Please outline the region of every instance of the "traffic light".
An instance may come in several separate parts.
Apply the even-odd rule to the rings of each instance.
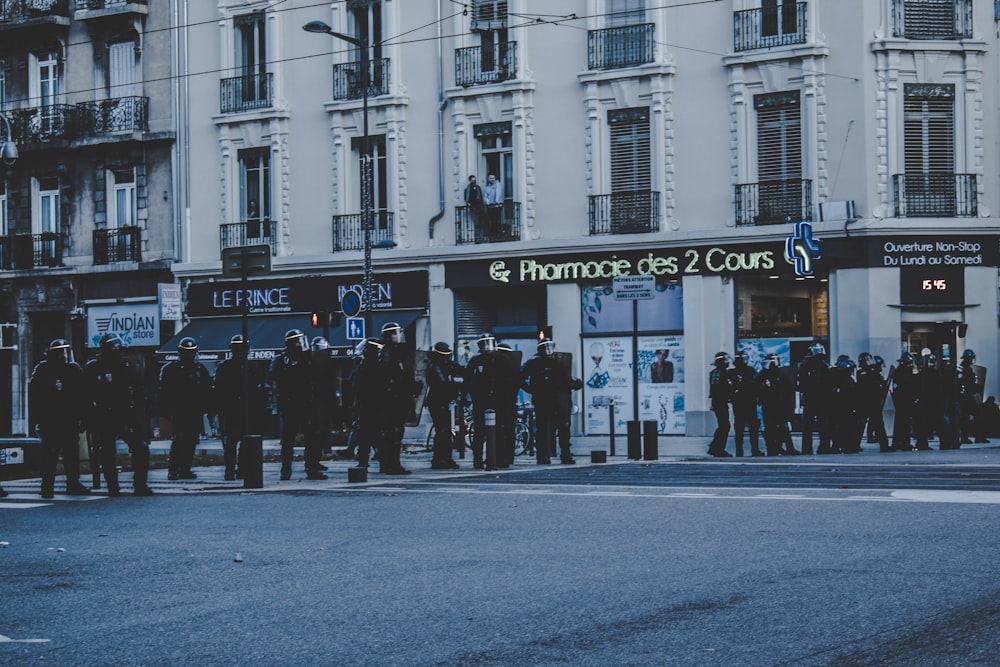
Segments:
[[[328,326],[329,320],[329,315],[324,311],[313,311],[311,314],[311,326],[315,328]]]

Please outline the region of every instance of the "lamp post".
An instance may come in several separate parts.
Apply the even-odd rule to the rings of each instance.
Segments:
[[[363,231],[364,254],[362,295],[363,313],[366,336],[372,336],[373,283],[372,256],[372,170],[369,137],[368,102],[369,74],[369,45],[367,37],[359,38],[333,31],[329,25],[321,21],[312,21],[302,26],[305,31],[313,33],[324,33],[358,47],[361,53],[360,64],[360,81],[362,90],[363,118],[363,132],[361,166],[361,219]]]
[[[3,121],[6,129],[6,137],[0,145],[0,159],[5,164],[9,166],[15,163],[19,156],[18,150],[16,145],[13,141],[12,129],[8,119],[0,112],[0,117]]]

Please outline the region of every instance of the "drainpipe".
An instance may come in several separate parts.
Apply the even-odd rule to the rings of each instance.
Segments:
[[[437,2],[437,42],[438,56],[438,91],[439,97],[437,113],[437,142],[439,185],[439,211],[428,222],[429,240],[433,241],[435,223],[443,217],[446,211],[445,206],[444,141],[444,112],[447,105],[443,88],[443,60],[441,3]]]

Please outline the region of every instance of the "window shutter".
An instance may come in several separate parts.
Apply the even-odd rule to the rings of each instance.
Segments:
[[[112,99],[131,96],[133,92],[133,85],[135,81],[135,51],[133,42],[122,42],[109,44],[109,97]]]
[[[493,331],[497,323],[495,307],[456,293],[455,299],[456,319],[456,332],[458,337],[477,336],[484,332]]]
[[[609,111],[611,188],[611,192],[651,191],[651,164],[649,109],[645,107]]]
[[[618,27],[635,25],[639,25],[645,23],[645,0],[609,0],[607,23],[608,27]]]
[[[798,90],[774,94],[757,95],[754,99],[757,116],[757,140],[758,178],[759,182],[772,181],[796,180],[801,178],[802,169],[801,119],[799,96]]]
[[[954,174],[954,85],[906,84],[904,88],[904,168],[906,174],[934,173],[939,174]]]

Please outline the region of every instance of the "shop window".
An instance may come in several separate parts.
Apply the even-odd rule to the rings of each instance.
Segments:
[[[784,365],[796,364],[812,341],[827,339],[829,332],[827,281],[819,280],[797,280],[790,278],[742,278],[737,281],[736,317],[738,332],[737,349],[747,355],[748,364],[759,369],[763,358],[770,353],[777,354]]]

